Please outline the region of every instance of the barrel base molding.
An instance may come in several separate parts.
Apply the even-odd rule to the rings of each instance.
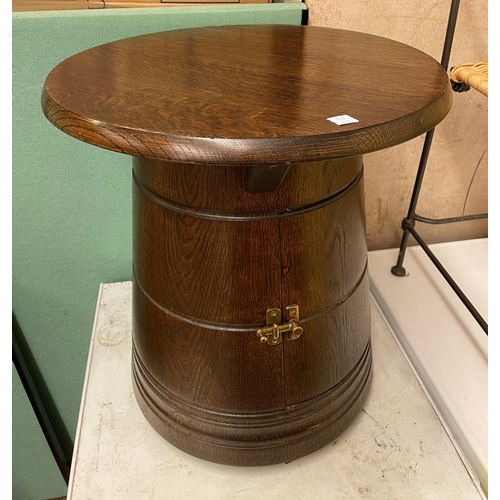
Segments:
[[[192,405],[171,393],[150,375],[133,348],[133,373],[132,380],[135,396],[141,410],[152,427],[164,438],[178,448],[196,457],[220,464],[239,466],[251,466],[268,465],[292,461],[317,450],[329,444],[348,427],[358,414],[368,394],[372,375],[372,361],[371,344],[369,342],[360,360],[344,380],[325,394],[279,411],[256,413],[220,413]]]

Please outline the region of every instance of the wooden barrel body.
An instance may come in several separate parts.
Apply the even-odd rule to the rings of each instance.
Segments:
[[[232,465],[261,465],[290,461],[326,445],[342,432],[357,415],[367,394],[371,373],[370,318],[365,229],[362,156],[353,158],[292,165],[278,190],[270,192],[248,192],[248,182],[252,168],[192,165],[140,158],[133,159],[134,213],[133,379],[137,400],[148,421],[165,438],[184,451],[207,460]],[[280,308],[286,323],[286,307],[298,304],[302,334],[294,341],[284,332],[275,346],[256,334],[266,326],[266,310]]]

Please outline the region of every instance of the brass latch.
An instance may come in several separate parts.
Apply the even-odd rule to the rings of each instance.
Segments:
[[[288,322],[281,325],[281,310],[278,308],[272,308],[267,310],[266,315],[266,321],[267,327],[258,330],[256,334],[260,337],[260,343],[268,343],[268,345],[279,345],[282,341],[282,333],[288,332],[287,336],[288,340],[296,340],[303,333],[303,329],[299,324],[299,305],[291,305],[286,307],[288,318]]]

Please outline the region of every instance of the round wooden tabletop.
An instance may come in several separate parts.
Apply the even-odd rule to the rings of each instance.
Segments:
[[[250,25],[194,28],[152,34],[116,41],[81,52],[60,63],[47,77],[42,96],[42,110],[54,125],[71,136],[99,147],[131,155],[182,162],[227,165],[275,165],[354,156],[393,146],[425,133],[445,117],[452,104],[452,95],[447,74],[438,62],[419,50],[395,41],[358,32],[307,26],[272,25]],[[340,125],[327,119],[346,115],[358,121]]]

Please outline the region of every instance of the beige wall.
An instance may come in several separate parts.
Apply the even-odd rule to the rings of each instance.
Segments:
[[[472,89],[468,93],[453,93],[454,103],[449,115],[436,128],[417,211],[420,215],[439,218],[461,215],[465,209],[465,214],[488,212],[487,193],[487,120],[488,98]],[[305,0],[309,11],[309,24],[313,25],[362,31],[394,39],[418,48],[440,61],[451,1],[438,0]],[[424,138],[423,136],[402,145],[365,156],[365,180],[368,246],[370,250],[399,246],[401,234],[400,223],[407,212]],[[487,60],[487,0],[462,0],[460,7],[449,67],[463,63]],[[429,243],[487,236],[487,220],[436,226],[418,224],[419,231]]]

